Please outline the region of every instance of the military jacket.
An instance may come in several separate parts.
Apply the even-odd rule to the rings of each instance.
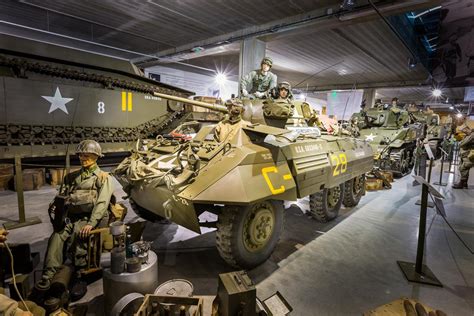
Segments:
[[[459,145],[461,149],[461,152],[467,152],[473,149],[474,149],[474,130],[470,135],[466,136],[460,143]]]
[[[232,122],[227,119],[224,120],[218,123],[215,129],[215,139],[219,142],[227,142],[232,140],[232,139],[241,128],[246,126],[250,124],[249,122],[242,119],[236,122]]]
[[[60,193],[69,197],[70,205],[68,208],[69,214],[86,215],[89,219],[88,225],[95,227],[107,213],[110,200],[114,190],[113,183],[111,177],[108,173],[101,171],[99,167],[95,165],[88,170],[82,169],[72,172],[65,176],[64,180],[64,184]]]
[[[264,76],[260,70],[253,70],[242,78],[240,82],[241,90],[245,89],[251,94],[257,92],[266,92],[276,87],[277,85],[277,76],[269,71],[265,74]]]

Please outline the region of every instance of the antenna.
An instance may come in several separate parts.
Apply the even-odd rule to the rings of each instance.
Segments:
[[[298,87],[300,85],[311,78],[335,66],[344,62],[344,60],[343,60],[339,62],[329,66],[309,76],[300,82],[295,85],[294,88]]]

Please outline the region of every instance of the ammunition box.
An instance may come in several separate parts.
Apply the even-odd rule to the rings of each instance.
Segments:
[[[218,294],[220,316],[246,315],[256,315],[256,290],[254,285],[245,271],[237,271],[219,275]]]

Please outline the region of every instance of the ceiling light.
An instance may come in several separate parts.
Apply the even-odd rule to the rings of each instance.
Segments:
[[[435,97],[440,97],[442,95],[442,91],[441,90],[436,88],[436,90],[435,88],[432,92],[432,95]]]
[[[457,113],[456,116],[458,118],[462,118],[463,116],[463,114],[461,113]]]
[[[449,108],[450,110],[454,110],[455,109],[454,106],[450,106]]]
[[[227,80],[227,78],[225,74],[221,73],[217,73],[217,75],[215,77],[216,82],[220,85],[226,84],[225,83]]]
[[[199,53],[203,51],[205,49],[202,47],[199,46],[191,48],[191,51],[194,53]]]
[[[344,10],[352,10],[354,8],[356,0],[343,0],[340,7]]]
[[[414,69],[416,67],[417,63],[416,59],[411,57],[409,58],[408,59],[408,65],[409,69]]]

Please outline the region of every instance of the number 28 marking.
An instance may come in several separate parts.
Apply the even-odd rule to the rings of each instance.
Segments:
[[[333,170],[333,176],[336,176],[347,171],[347,158],[345,153],[341,153],[338,155],[331,155],[331,161],[333,165],[335,165],[334,169]]]

